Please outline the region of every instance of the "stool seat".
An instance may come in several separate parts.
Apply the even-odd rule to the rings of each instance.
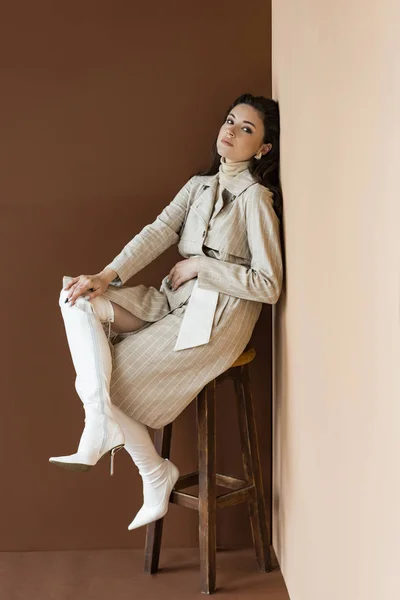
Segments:
[[[250,349],[244,351],[236,360],[231,366],[230,368],[234,368],[248,364],[255,358],[256,354],[256,352],[254,348],[250,348]]]
[[[198,460],[197,471],[180,476],[171,493],[170,502],[197,511],[199,516],[199,535],[201,591],[207,594],[215,593],[216,586],[216,518],[217,510],[243,502],[247,502],[257,565],[260,571],[267,572],[271,571],[270,536],[263,490],[255,417],[248,370],[248,366],[256,356],[255,348],[246,348],[243,352],[227,370],[209,382],[200,392],[196,398],[197,410],[197,444]],[[236,398],[244,477],[240,478],[216,472],[216,390],[218,385],[227,379],[233,380]],[[161,546],[163,518],[147,526],[145,557],[145,571],[151,574],[157,572]],[[154,443],[159,454],[164,458],[170,458],[172,427],[171,423],[160,429],[155,430]],[[189,493],[186,489],[198,485],[198,494]],[[217,486],[225,489],[225,493],[217,493]]]

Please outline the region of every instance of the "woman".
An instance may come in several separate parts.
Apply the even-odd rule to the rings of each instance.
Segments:
[[[179,476],[178,468],[156,452],[146,426],[161,428],[175,419],[208,382],[230,367],[247,345],[264,303],[275,304],[279,298],[282,282],[282,265],[279,232],[281,201],[279,178],[279,113],[277,103],[270,99],[245,94],[237,98],[229,109],[217,137],[212,165],[208,172],[193,176],[152,224],[145,226],[99,274],[65,278],[59,301],[76,375],[76,389],[84,405],[85,425],[77,452],[69,456],[53,457],[49,461],[66,468],[85,470],[96,464],[105,453],[111,452],[111,473],[114,453],[124,446],[138,468],[143,480],[144,504],[128,528],[133,529],[163,517],[168,509],[170,494]],[[125,288],[124,283],[175,242],[184,259],[176,264],[162,281],[160,290],[142,285]],[[117,337],[109,345],[111,330]]]

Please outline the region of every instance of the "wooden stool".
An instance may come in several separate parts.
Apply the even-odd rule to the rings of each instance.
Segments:
[[[269,549],[270,538],[266,516],[255,419],[249,379],[248,364],[255,358],[255,349],[248,349],[238,358],[228,370],[207,384],[197,397],[198,467],[198,471],[180,476],[170,497],[170,502],[197,510],[199,514],[199,536],[201,579],[201,589],[203,593],[211,594],[215,591],[216,571],[216,509],[244,502],[248,503],[252,532],[257,564],[260,571],[267,572],[271,571],[271,559]],[[215,419],[216,385],[228,378],[234,381],[237,403],[244,472],[244,479],[216,473],[216,436]],[[162,534],[163,518],[147,526],[145,553],[145,572],[152,574],[158,571]],[[157,450],[163,458],[169,458],[171,445],[172,423],[156,431],[154,442]],[[180,491],[198,484],[198,496]],[[216,496],[216,485],[233,490]]]

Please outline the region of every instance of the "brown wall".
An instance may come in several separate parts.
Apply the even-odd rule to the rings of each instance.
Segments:
[[[240,1],[218,2],[204,0],[201,5],[182,1],[146,3],[96,1],[70,4],[18,2],[3,7],[0,28],[1,93],[0,98],[1,213],[2,299],[2,358],[6,376],[2,391],[2,413],[0,422],[2,494],[0,550],[62,549],[143,546],[145,529],[128,533],[127,526],[142,502],[138,473],[124,452],[117,456],[115,477],[109,478],[106,460],[87,474],[74,474],[47,464],[50,455],[74,452],[82,429],[82,409],[74,388],[74,376],[58,306],[58,296],[63,274],[95,273],[107,263],[137,231],[153,219],[194,172],[206,166],[210,148],[224,110],[235,96],[245,91],[270,94],[270,3],[257,0],[246,11]],[[268,369],[271,307],[265,307],[254,338],[259,357],[252,370],[265,479],[268,484],[270,375]],[[218,468],[240,475],[240,457],[231,392],[225,386],[219,398]],[[183,471],[195,468],[194,403],[176,422],[172,456]],[[252,538],[244,505],[219,512],[219,541],[221,545],[248,545]],[[195,513],[172,505],[165,527],[165,545],[197,545]],[[131,281],[157,285],[180,256],[172,249]]]
[[[400,514],[399,437],[400,409],[400,331],[399,324],[400,206],[399,201],[400,77],[399,3],[394,0],[366,3],[359,0],[338,0],[334,2],[273,1],[273,91],[281,106],[281,172],[284,196],[284,221],[286,265],[286,285],[278,307],[276,323],[276,353],[274,481],[275,546],[291,600],[391,600],[399,597]]]

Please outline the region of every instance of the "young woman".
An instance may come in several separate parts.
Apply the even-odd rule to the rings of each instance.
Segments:
[[[85,425],[76,454],[49,458],[50,462],[69,469],[85,470],[96,464],[105,453],[110,452],[112,470],[114,453],[124,446],[138,468],[143,480],[144,504],[128,528],[133,529],[163,517],[168,509],[170,494],[179,476],[179,471],[173,463],[159,457],[146,427],[160,428],[173,421],[196,396],[207,383],[230,367],[246,347],[264,303],[275,304],[280,296],[282,281],[282,264],[279,231],[281,196],[279,181],[279,113],[277,103],[271,99],[245,94],[235,100],[227,112],[216,140],[212,165],[208,172],[193,176],[152,223],[143,228],[103,270],[96,274],[64,278],[59,302],[76,374],[76,389],[84,405]],[[125,283],[175,242],[184,259],[176,264],[162,281],[160,289],[140,285],[126,288]],[[118,336],[110,342],[111,331]]]

